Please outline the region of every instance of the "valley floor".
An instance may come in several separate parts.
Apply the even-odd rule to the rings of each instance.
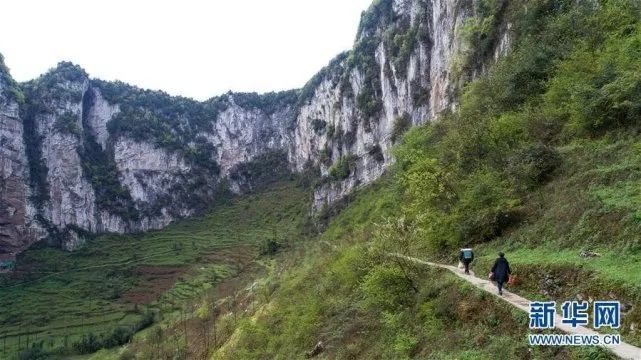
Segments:
[[[51,356],[67,356],[122,344],[136,331],[141,330],[166,317],[186,316],[186,306],[218,284],[257,265],[253,262],[268,242],[285,243],[298,240],[300,223],[305,217],[307,206],[307,194],[291,183],[279,183],[258,194],[221,203],[204,216],[178,222],[162,230],[139,235],[116,236],[106,235],[93,239],[81,250],[71,253],[49,248],[28,250],[19,260],[15,274],[0,275],[0,358],[12,358],[21,354],[28,357],[35,345],[34,354],[42,352]]]

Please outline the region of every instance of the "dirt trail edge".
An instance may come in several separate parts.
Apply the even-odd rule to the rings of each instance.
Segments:
[[[529,313],[529,308],[530,300],[517,295],[506,290],[503,290],[503,296],[498,296],[496,286],[490,281],[476,277],[473,273],[467,275],[460,271],[457,267],[448,265],[430,262],[396,253],[389,253],[390,256],[402,258],[415,263],[435,267],[442,268],[450,271],[459,277],[469,282],[475,286],[524,311]],[[605,346],[615,354],[623,359],[630,360],[641,360],[641,348],[623,342],[618,345]],[[560,315],[556,315],[555,323],[557,328],[564,332],[571,334],[592,335],[600,335],[600,333],[588,328],[581,326],[574,328],[561,322],[562,318]]]

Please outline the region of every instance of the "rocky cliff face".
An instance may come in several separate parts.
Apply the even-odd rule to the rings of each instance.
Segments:
[[[343,197],[356,187],[366,184],[379,177],[392,161],[391,149],[398,135],[407,127],[428,121],[453,104],[451,74],[453,57],[462,47],[461,41],[456,35],[471,12],[471,5],[464,2],[443,0],[424,1],[418,0],[377,1],[362,20],[354,51],[347,56],[337,58],[320,80],[312,95],[301,108],[297,121],[294,144],[290,151],[292,161],[298,171],[311,163],[320,167],[322,174],[331,178],[331,167],[342,161],[349,171],[323,184],[314,192],[314,207],[318,209]]]
[[[138,232],[161,228],[178,218],[187,217],[207,207],[217,197],[220,179],[229,178],[228,186],[239,194],[248,180],[230,176],[238,167],[272,151],[283,151],[289,144],[292,121],[292,106],[285,103],[276,95],[275,103],[280,106],[264,109],[257,95],[230,94],[202,103],[180,98],[172,98],[163,93],[146,91],[125,85],[90,80],[82,69],[70,63],[63,63],[40,78],[22,85],[28,99],[18,116],[18,105],[12,102],[6,122],[18,131],[15,143],[22,152],[22,158],[12,166],[21,177],[13,181],[37,195],[29,199],[25,191],[7,197],[20,199],[24,206],[32,206],[36,223],[45,230],[24,241],[28,243],[41,238],[69,250],[76,248],[93,234]],[[26,171],[25,146],[29,151],[32,167]],[[248,103],[243,106],[236,103],[236,96]],[[11,238],[21,237],[14,229]],[[2,246],[16,252],[15,246]],[[28,135],[22,140],[23,127]]]
[[[19,108],[17,101],[5,94],[11,81],[6,73],[0,85],[0,122],[0,156],[2,175],[0,203],[0,252],[18,252],[34,241],[44,238],[67,249],[74,249],[93,233],[123,233],[161,228],[175,219],[192,215],[217,198],[222,183],[237,194],[253,189],[252,182],[270,178],[282,165],[296,172],[314,170],[322,179],[314,192],[314,209],[318,210],[379,177],[393,160],[391,152],[394,143],[407,128],[434,118],[440,112],[455,106],[453,69],[456,55],[464,50],[465,44],[458,35],[466,19],[474,14],[473,1],[435,0],[377,0],[363,16],[354,49],[338,56],[301,90],[261,95],[232,93],[201,102],[137,88],[124,84],[90,79],[82,69],[65,62],[40,78],[22,85],[27,102]],[[506,52],[510,43],[509,27],[505,25],[494,52],[494,59]],[[474,72],[484,71],[481,65]]]
[[[0,258],[14,255],[28,247],[38,234],[38,226],[32,226],[32,218],[33,212],[30,208],[27,199],[29,194],[28,179],[28,166],[23,139],[23,125],[19,115],[18,97],[20,96],[15,83],[11,80],[0,55]]]
[[[234,96],[228,96],[229,107],[218,115],[216,119],[213,132],[206,135],[216,149],[216,161],[220,164],[222,173],[225,177],[229,177],[235,170],[239,164],[247,163],[253,161],[262,155],[275,151],[283,151],[290,147],[292,138],[291,131],[293,123],[293,104],[286,104],[272,113],[256,108],[244,108],[235,103]],[[231,190],[235,193],[240,193],[244,183],[235,180],[232,175],[230,183]]]

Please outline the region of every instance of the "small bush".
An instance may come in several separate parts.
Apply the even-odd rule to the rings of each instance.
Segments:
[[[409,358],[414,350],[417,346],[420,340],[415,336],[410,334],[404,333],[400,333],[396,335],[394,340],[393,347],[395,354],[401,358]]]
[[[363,294],[363,304],[367,307],[375,309],[391,311],[411,305],[415,300],[415,292],[413,289],[411,281],[407,278],[399,268],[379,265],[373,268],[364,278],[360,287]]]
[[[30,347],[21,351],[18,355],[18,360],[45,360],[50,358],[50,354],[47,353],[43,348],[43,344],[42,343],[38,344],[34,344]]]
[[[326,131],[327,138],[333,138],[334,135],[336,131],[336,128],[334,124],[327,124]]]
[[[281,243],[274,239],[266,239],[262,241],[260,248],[260,254],[263,255],[272,255],[276,254],[281,247],[282,245]]]
[[[319,152],[319,160],[322,164],[326,164],[327,165],[331,164],[332,156],[332,149],[328,146],[327,146]]]
[[[76,115],[71,112],[65,112],[56,118],[53,128],[57,131],[64,134],[71,134],[79,138],[81,134],[81,130],[78,124],[79,119],[77,115]]]
[[[109,348],[119,346],[128,343],[134,335],[131,330],[123,327],[117,327],[112,333],[105,336],[102,342],[102,347]]]
[[[8,90],[9,95],[19,104],[21,105],[25,104],[26,100],[26,98],[22,91],[19,88],[15,87],[10,87]]]
[[[393,127],[391,135],[391,141],[395,142],[410,128],[412,124],[410,119],[409,114],[405,113],[394,120]]]
[[[343,180],[348,178],[354,169],[355,163],[355,158],[352,156],[342,156],[338,161],[338,162],[331,166],[329,170],[329,175],[330,179],[335,180]]]
[[[134,327],[134,332],[136,332],[147,328],[152,325],[155,321],[155,316],[153,312],[149,311],[147,311]]]
[[[357,97],[357,104],[358,108],[363,114],[365,118],[370,118],[374,117],[379,114],[382,109],[382,102],[372,88],[368,87],[363,89]]]
[[[510,158],[508,164],[508,172],[516,182],[518,186],[527,189],[531,189],[544,183],[552,177],[553,173],[561,164],[561,158],[558,152],[554,148],[541,144],[536,144],[525,148]]]
[[[377,162],[383,162],[385,159],[381,146],[377,144],[373,146],[368,150],[368,154],[374,158]]]
[[[73,343],[73,347],[78,353],[82,354],[86,354],[95,352],[99,350],[102,346],[101,342],[97,336],[92,333],[83,336],[80,341]]]

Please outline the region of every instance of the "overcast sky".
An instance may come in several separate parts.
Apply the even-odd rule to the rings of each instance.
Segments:
[[[62,60],[68,60],[80,65],[93,77],[109,80],[121,80],[144,88],[161,89],[171,94],[206,99],[230,90],[264,92],[302,87],[316,72],[338,53],[351,48],[362,11],[368,7],[372,0],[112,0],[95,1],[68,0],[19,0],[3,2],[0,26],[0,50],[13,77],[20,82],[35,78]]]

